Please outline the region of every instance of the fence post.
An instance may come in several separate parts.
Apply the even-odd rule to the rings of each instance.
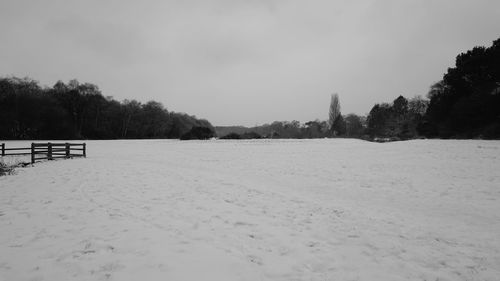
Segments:
[[[70,147],[69,143],[65,143],[65,148],[66,158],[70,158]]]
[[[31,143],[31,163],[34,164],[35,162],[35,144],[33,143]]]
[[[5,156],[5,143],[2,143],[1,146],[1,156]]]
[[[48,146],[48,154],[47,156],[48,160],[53,160],[52,155],[52,145],[49,141]]]
[[[83,157],[87,158],[86,157],[86,143],[83,143]]]

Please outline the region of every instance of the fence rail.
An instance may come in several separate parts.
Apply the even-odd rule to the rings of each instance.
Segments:
[[[32,164],[39,160],[52,160],[61,158],[86,157],[86,143],[53,143],[50,142],[46,143],[32,143],[30,148],[6,148],[4,143],[1,144],[1,156],[16,156],[31,155],[31,162]],[[21,151],[19,152],[13,152],[15,151]]]

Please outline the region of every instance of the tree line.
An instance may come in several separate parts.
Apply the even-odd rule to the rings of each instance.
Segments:
[[[213,126],[206,120],[197,118],[184,113],[170,112],[161,103],[154,101],[144,103],[134,100],[117,101],[111,97],[104,97],[96,85],[88,83],[81,83],[76,80],[71,80],[67,84],[59,81],[52,87],[41,87],[37,81],[29,78],[5,77],[0,79],[0,139],[83,139],[178,138],[189,133],[192,129],[201,127],[206,128],[213,132]]]
[[[405,139],[414,138],[420,136],[435,138],[473,138],[496,139],[500,138],[500,39],[496,39],[490,47],[476,47],[457,56],[455,66],[448,69],[441,80],[431,86],[426,99],[418,97],[407,101],[402,95],[391,104],[378,104],[373,107],[368,116],[367,132],[370,136],[395,137]]]
[[[338,94],[333,94],[330,104],[328,120],[324,121],[316,120],[303,123],[296,121],[279,121],[250,128],[240,127],[216,127],[217,135],[229,138],[252,138],[256,137],[279,138],[313,138],[336,137],[352,137],[372,140],[376,139],[389,140],[402,140],[422,137],[441,138],[475,138],[496,139],[500,138],[500,39],[496,39],[490,47],[476,47],[457,56],[455,66],[448,69],[441,80],[431,86],[426,98],[418,96],[408,99],[400,95],[390,103],[376,103],[365,117],[354,114],[342,115]]]
[[[402,139],[416,138],[419,134],[417,128],[424,116],[427,107],[428,101],[418,96],[408,100],[402,96],[397,97],[392,104],[387,103],[377,104],[373,107],[368,116],[362,116],[351,113],[344,116],[341,112],[340,103],[338,94],[333,94],[331,100],[328,120],[315,120],[302,123],[298,121],[275,121],[270,124],[266,124],[249,128],[243,127],[215,127],[217,134],[223,138],[236,139],[263,138],[319,138],[342,137],[369,139],[379,138]]]

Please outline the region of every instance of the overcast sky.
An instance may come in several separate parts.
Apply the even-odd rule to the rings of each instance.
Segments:
[[[117,99],[158,100],[170,110],[185,112],[210,121],[215,125],[254,125],[280,120],[300,120],[327,119],[330,95],[338,92],[343,113],[366,114],[376,102],[389,102],[401,94],[407,97],[426,94],[430,85],[439,80],[448,67],[453,66],[456,55],[478,45],[490,46],[492,41],[500,37],[500,0],[388,0],[340,1],[204,0],[197,1],[55,0],[36,1],[0,0],[0,76],[28,76],[50,87],[58,80],[66,82],[71,79],[97,84],[105,95]]]

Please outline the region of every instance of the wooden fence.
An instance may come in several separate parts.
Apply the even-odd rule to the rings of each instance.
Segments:
[[[1,144],[1,156],[16,156],[31,155],[31,162],[32,164],[39,160],[52,160],[60,158],[86,157],[86,143],[49,143],[32,143],[30,148],[6,148],[4,143]]]

